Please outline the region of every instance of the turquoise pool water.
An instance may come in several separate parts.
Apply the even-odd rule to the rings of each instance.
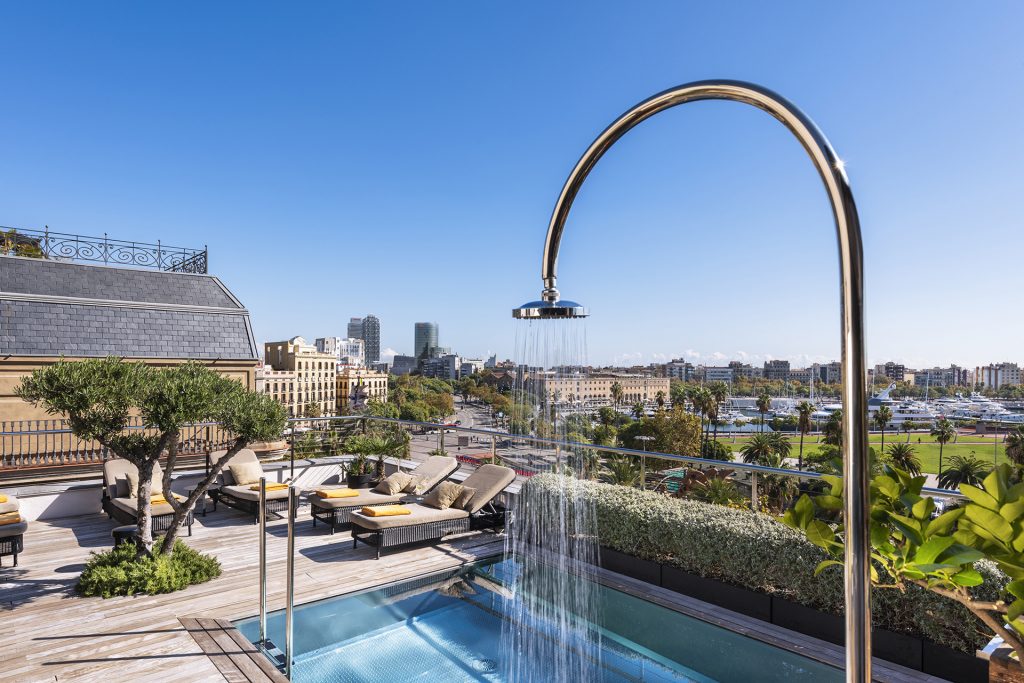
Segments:
[[[514,568],[508,562],[491,561],[375,590],[325,600],[297,607],[295,611],[293,680],[299,683],[363,683],[475,681],[505,682],[503,671],[510,670],[502,643],[502,625],[513,611],[505,584]],[[616,590],[598,585],[599,615],[590,630],[599,650],[601,681],[680,681],[707,682],[843,681],[840,670],[731,632]],[[284,612],[268,614],[269,638],[281,648],[284,644]],[[536,681],[551,680],[542,662],[529,662],[524,670],[520,662],[520,677]],[[250,641],[258,639],[258,620],[246,619],[235,624]],[[561,644],[571,653],[594,653],[594,647],[577,647],[571,640]],[[535,624],[539,637],[555,637]]]

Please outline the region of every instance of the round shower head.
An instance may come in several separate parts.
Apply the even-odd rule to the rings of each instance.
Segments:
[[[567,319],[587,317],[588,313],[585,307],[578,303],[568,300],[546,301],[541,300],[530,302],[512,310],[513,318],[522,319]]]

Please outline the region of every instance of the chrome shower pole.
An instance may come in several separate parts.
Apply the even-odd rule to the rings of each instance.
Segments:
[[[261,477],[259,481],[259,501],[258,505],[259,523],[259,585],[259,643],[262,647],[267,638],[266,617],[267,576],[266,567],[266,477]]]
[[[294,595],[294,552],[295,544],[294,523],[296,504],[296,491],[294,485],[289,484],[288,491],[288,520],[287,525],[288,539],[287,543],[286,584],[285,667],[285,676],[291,680],[292,670],[292,662],[294,655],[293,627]]]
[[[813,162],[825,186],[833,210],[840,258],[843,406],[843,473],[845,481],[844,518],[847,537],[845,564],[846,679],[852,683],[868,683],[871,679],[869,500],[863,309],[863,259],[859,219],[843,164],[829,142],[813,121],[786,99],[761,86],[738,81],[697,81],[664,91],[642,102],[622,115],[598,136],[574,167],[561,191],[550,221],[542,260],[543,301],[530,303],[515,312],[516,317],[557,317],[545,308],[555,306],[562,317],[575,315],[578,304],[571,302],[557,308],[560,296],[555,284],[558,249],[569,211],[584,180],[602,155],[630,129],[655,114],[684,103],[703,100],[729,100],[751,105],[775,117],[797,138]]]

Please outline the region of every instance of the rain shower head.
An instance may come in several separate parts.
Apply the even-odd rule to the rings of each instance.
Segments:
[[[519,319],[570,319],[587,317],[588,313],[585,307],[577,302],[566,300],[547,301],[539,300],[526,303],[512,311],[513,317]]]

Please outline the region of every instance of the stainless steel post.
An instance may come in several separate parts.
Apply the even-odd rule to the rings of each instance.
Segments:
[[[259,519],[258,531],[259,537],[259,644],[265,643],[267,637],[266,620],[267,589],[266,544],[266,477],[261,477],[259,483],[259,505],[258,509]]]
[[[646,455],[641,455],[641,477],[640,486],[641,490],[646,490]]]
[[[292,671],[292,662],[294,654],[293,629],[294,589],[294,550],[295,542],[294,525],[296,498],[296,488],[290,484],[288,490],[288,513],[287,532],[288,530],[286,573],[286,595],[285,654],[285,674],[290,680]]]
[[[751,507],[754,512],[759,510],[758,472],[751,472]]]
[[[792,103],[767,88],[741,81],[721,80],[688,83],[663,91],[632,107],[605,129],[593,142],[574,167],[562,188],[549,223],[542,259],[542,301],[529,303],[513,311],[514,317],[575,317],[586,314],[581,304],[560,300],[556,275],[558,253],[562,234],[572,205],[585,179],[604,153],[636,125],[665,110],[691,102],[707,100],[729,100],[755,106],[778,120],[796,137],[812,161],[824,185],[832,208],[839,254],[841,307],[843,428],[844,525],[846,530],[845,567],[845,611],[846,679],[851,683],[870,683],[871,677],[870,549],[869,520],[869,473],[867,431],[866,369],[863,308],[864,274],[861,231],[858,214],[843,163],[817,125]]]
[[[497,463],[497,452],[496,439],[495,435],[490,437],[491,443],[491,457],[492,463]]]

